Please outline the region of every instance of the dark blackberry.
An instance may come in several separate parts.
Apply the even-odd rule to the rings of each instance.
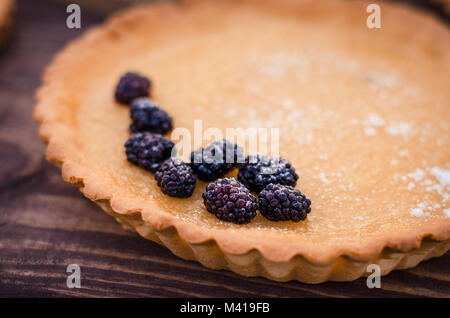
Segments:
[[[141,97],[133,100],[130,107],[130,116],[132,120],[132,124],[130,126],[131,132],[138,132],[147,131],[164,135],[172,129],[172,118],[163,110],[158,107],[156,103],[155,103],[147,97]]]
[[[225,178],[223,179],[219,179],[209,184],[208,185],[202,195],[207,211],[215,215],[218,219],[239,224],[249,223],[256,215],[258,206],[255,196],[252,195],[248,189],[236,180],[232,178]]]
[[[165,137],[160,135],[147,132],[137,133],[132,135],[125,144],[127,159],[132,163],[149,171],[154,172],[158,169],[162,162],[171,156],[171,153],[174,143]]]
[[[244,159],[242,148],[235,144],[225,139],[211,143],[208,147],[198,149],[191,153],[191,166],[198,175],[198,179],[205,181],[213,181],[223,176]]]
[[[267,185],[271,183],[291,186],[295,186],[299,176],[296,174],[295,170],[289,162],[283,158],[274,156],[267,156],[254,155],[246,157],[245,162],[240,165],[237,179],[250,189],[259,193]]]
[[[311,212],[311,201],[303,194],[299,191],[291,187],[277,184],[269,184],[260,192],[258,201],[261,214],[271,221],[286,221],[290,220],[294,222],[298,222],[306,219],[307,214]]]
[[[196,182],[196,177],[191,167],[186,163],[178,159],[174,158],[169,158],[161,164],[155,175],[155,178],[159,187],[160,187],[163,193],[171,197],[186,198],[191,196],[194,190]]]
[[[138,97],[149,96],[150,86],[151,88],[151,82],[145,77],[140,76],[139,74],[135,73],[128,72],[120,78],[119,82],[116,88],[115,94],[115,98],[117,102],[128,105],[134,99]]]

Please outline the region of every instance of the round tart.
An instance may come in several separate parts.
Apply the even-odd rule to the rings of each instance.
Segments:
[[[0,47],[2,46],[9,36],[10,35],[10,31],[12,24],[12,16],[14,8],[14,0],[2,0],[0,3]]]
[[[42,86],[37,95],[35,118],[41,123],[40,136],[48,145],[46,158],[62,167],[63,178],[74,185],[126,227],[166,247],[184,259],[197,260],[209,268],[230,270],[246,276],[261,275],[278,281],[295,280],[311,283],[353,280],[365,274],[368,264],[379,263],[383,276],[392,270],[413,267],[423,260],[444,254],[450,248],[450,91],[447,86],[450,75],[450,31],[433,17],[400,5],[381,3],[382,29],[369,29],[366,25],[368,3],[340,1],[199,1],[135,7],[113,17],[106,24],[91,30],[59,53],[45,73]],[[193,132],[194,120],[202,120],[203,128],[216,127],[220,129],[258,127],[279,128],[279,154],[290,161],[300,176],[296,187],[310,198],[312,211],[304,222],[271,222],[259,214],[248,224],[242,225],[221,221],[206,211],[201,197],[207,183],[199,181],[191,198],[169,198],[158,188],[153,174],[130,164],[126,159],[124,144],[129,137],[129,107],[114,102],[114,89],[120,76],[128,71],[137,71],[153,80],[152,98],[172,116],[174,127],[184,127]],[[237,177],[235,169],[226,176]]]

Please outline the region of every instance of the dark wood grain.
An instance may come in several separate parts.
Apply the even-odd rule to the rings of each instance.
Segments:
[[[74,187],[62,181],[59,169],[47,163],[44,157],[45,146],[38,140],[37,133],[38,126],[31,118],[34,91],[39,86],[41,72],[54,53],[93,24],[100,23],[104,18],[83,13],[81,31],[69,30],[65,27],[65,7],[44,1],[23,0],[19,2],[16,28],[13,39],[6,52],[0,54],[0,296],[22,296],[169,297],[321,297],[329,296],[344,297],[392,297],[407,296],[450,297],[450,254],[427,261],[413,269],[394,272],[382,279],[382,289],[368,289],[364,278],[348,283],[326,283],[318,285],[308,285],[295,282],[277,283],[261,278],[245,278],[226,271],[215,271],[207,269],[196,263],[182,260],[174,256],[167,249],[123,230],[114,220],[85,198]],[[82,289],[68,289],[66,285],[66,266],[72,263],[81,265]]]

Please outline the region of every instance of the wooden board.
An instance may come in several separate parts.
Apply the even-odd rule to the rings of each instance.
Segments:
[[[56,51],[60,50],[67,42],[78,36],[92,25],[103,21],[102,17],[82,13],[82,30],[68,30],[65,25],[65,7],[51,2],[31,0],[20,0],[18,4],[17,21],[13,39],[6,51],[0,54],[0,296],[57,296],[180,297],[322,297],[326,296],[347,297],[384,297],[413,296],[450,297],[450,252],[440,258],[427,261],[413,269],[393,272],[381,280],[381,289],[367,289],[365,278],[349,283],[326,283],[318,285],[307,285],[296,282],[278,283],[261,278],[244,278],[229,272],[209,270],[196,263],[182,260],[163,247],[124,230],[110,217],[83,196],[77,189],[62,181],[59,169],[46,162],[44,155],[45,147],[37,137],[37,124],[31,118],[34,91],[39,86],[41,73]],[[66,285],[66,266],[73,263],[81,265],[81,289],[68,289]]]

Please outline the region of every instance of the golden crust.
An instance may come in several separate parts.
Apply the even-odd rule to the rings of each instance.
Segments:
[[[366,265],[375,261],[382,266],[382,273],[386,274],[396,268],[408,268],[427,258],[442,255],[450,248],[450,224],[446,218],[438,222],[425,223],[421,226],[382,236],[359,245],[349,242],[337,246],[330,244],[318,245],[314,242],[304,241],[299,245],[294,234],[281,235],[276,231],[256,231],[242,227],[231,231],[229,227],[207,227],[176,216],[155,200],[137,200],[132,192],[123,192],[108,178],[104,178],[97,170],[83,164],[83,145],[76,137],[75,106],[78,96],[71,95],[72,90],[81,89],[78,82],[72,83],[67,80],[67,76],[76,76],[81,65],[100,52],[105,55],[103,43],[119,41],[126,35],[134,41],[133,34],[143,23],[158,37],[156,33],[158,23],[184,12],[195,10],[197,6],[204,6],[208,10],[213,10],[207,1],[185,1],[180,4],[160,4],[152,6],[138,6],[111,18],[105,25],[92,29],[57,55],[44,74],[42,86],[36,94],[37,100],[34,116],[41,123],[40,138],[48,144],[46,156],[48,160],[61,166],[64,180],[78,186],[85,196],[99,204],[106,211],[127,227],[135,230],[143,236],[164,245],[183,258],[198,260],[207,267],[228,269],[247,276],[261,275],[276,280],[287,280],[294,279],[311,283],[333,280],[343,281],[355,279],[364,274]],[[295,1],[274,1],[240,1],[240,5],[258,6],[284,14],[302,14],[303,10],[312,15],[327,14],[339,9],[358,19],[365,16],[362,4],[347,3],[331,1],[317,3],[313,1],[294,2]],[[415,30],[417,24],[422,26],[417,32],[432,40],[444,37],[443,43],[449,43],[450,36],[448,31],[431,17],[397,5],[383,4],[383,9],[389,12],[389,22],[399,20],[403,25],[399,32],[409,27]],[[444,71],[448,70],[450,50],[447,44],[435,45],[431,47],[440,54],[444,53]],[[235,7],[235,2],[220,2],[215,5]],[[105,64],[112,63],[107,57],[102,57]]]
[[[3,0],[0,4],[0,45],[1,47],[8,38],[9,37],[12,25],[12,17],[15,6],[15,4],[14,0]]]

